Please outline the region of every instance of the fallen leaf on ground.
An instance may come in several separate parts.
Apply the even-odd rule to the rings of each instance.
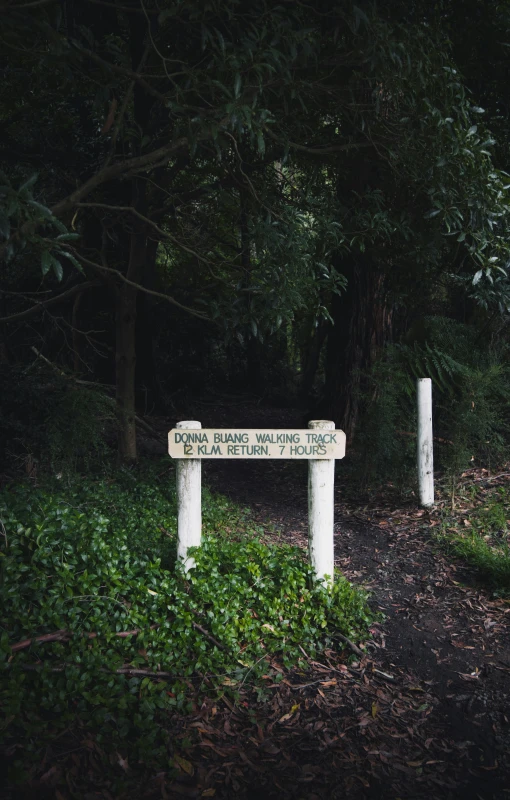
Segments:
[[[282,723],[288,721],[295,713],[299,708],[301,704],[297,704],[293,705],[290,711],[282,716],[277,722]]]
[[[176,754],[173,757],[173,761],[187,774],[191,776],[194,774],[194,768],[192,764],[187,760]]]

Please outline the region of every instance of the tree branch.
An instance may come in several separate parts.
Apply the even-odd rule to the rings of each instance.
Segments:
[[[92,51],[82,46],[74,40],[72,45],[80,52],[87,56],[89,59],[111,71],[129,78],[137,83],[144,88],[147,92],[155,97],[165,105],[168,101],[167,97],[154,88],[138,73],[125,67],[119,66],[104,59]]]
[[[165,671],[152,671],[144,669],[125,667],[114,670],[109,670],[105,668],[99,668],[99,672],[109,674],[141,675],[149,677],[160,678],[177,678],[181,677]],[[49,666],[43,663],[36,664],[24,664],[20,667],[25,671],[32,671],[36,672],[43,669],[49,670],[50,672],[57,673],[63,672],[68,665]],[[100,4],[104,6],[109,4]]]
[[[54,304],[68,299],[81,292],[93,287],[100,286],[99,281],[88,281],[90,282],[81,283],[58,295],[41,301],[33,301],[37,304],[24,311],[6,317],[0,318],[0,323],[6,323],[16,321],[30,317],[42,311],[47,307]],[[0,293],[4,291],[0,289]]]
[[[195,257],[206,264],[211,265],[210,261],[202,256],[195,250],[182,243],[171,234],[163,230],[153,221],[139,212],[138,210],[131,206],[119,206],[100,203],[78,203],[77,206],[83,208],[101,208],[114,211],[129,212],[141,220],[148,225],[162,237],[170,240],[177,246]]]
[[[283,145],[287,145],[291,148],[298,151],[313,155],[324,155],[333,154],[339,152],[344,152],[349,150],[369,147],[373,147],[372,142],[360,142],[346,143],[342,145],[335,145],[319,148],[311,147],[288,141],[286,142],[280,139],[270,130],[266,127],[265,133],[276,142]]]
[[[134,173],[152,166],[163,158],[169,157],[175,152],[186,146],[188,142],[188,137],[182,137],[177,140],[146,154],[118,162],[102,169],[72,193],[54,206],[51,210],[54,216],[60,216],[73,207],[92,191],[110,180]]]
[[[334,635],[349,646],[355,654],[362,658],[366,654],[346,636],[338,632],[337,631]]]
[[[27,648],[34,643],[49,643],[57,641],[67,641],[73,636],[72,632],[62,629],[50,634],[45,634],[34,638],[21,641],[11,646],[11,652],[17,652]],[[114,632],[113,635],[120,638],[126,638],[137,635],[142,631],[137,629],[135,630],[120,632]],[[99,634],[95,632],[88,632],[80,634],[82,637],[92,639],[97,638]],[[158,625],[152,625],[149,629],[157,629]]]
[[[76,250],[72,248],[74,256],[85,265],[95,270],[102,271],[106,273],[115,275],[125,283],[145,293],[165,300],[186,312],[196,317],[205,321],[212,321],[210,317],[203,313],[182,304],[169,295],[153,290],[147,288],[137,283],[130,280],[119,271],[113,268],[105,266],[89,260],[83,256]]]
[[[70,210],[79,202],[96,188],[113,179],[127,177],[140,171],[158,166],[166,162],[171,155],[189,144],[188,137],[182,137],[153,151],[133,158],[121,161],[103,168],[73,192],[51,208],[52,215],[57,217],[61,216]],[[31,221],[23,224],[0,248],[0,256],[1,258],[10,242],[17,241],[24,233],[33,232],[39,223]],[[212,133],[208,130],[201,133],[197,136],[198,141],[207,139]],[[221,120],[220,126],[227,121]]]
[[[52,633],[39,636],[32,639],[27,639],[11,645],[11,653],[18,652],[29,647],[34,643],[38,643],[43,644],[58,641],[68,641],[74,634],[70,631],[62,629]],[[192,627],[204,636],[219,649],[223,651],[228,650],[225,646],[217,640],[203,627],[197,623],[191,622]],[[119,632],[113,632],[114,636],[120,638],[128,638],[132,636],[136,636],[142,632],[139,628],[134,630]],[[93,639],[101,635],[96,632],[85,632],[78,635],[84,638]],[[149,630],[154,630],[160,627],[157,623],[149,626]]]
[[[46,6],[47,5],[55,4],[61,0],[34,0],[30,2],[18,5],[14,3],[10,3],[5,5],[0,6],[0,10],[5,11],[13,10],[17,11],[27,9]]]
[[[174,153],[188,145],[189,141],[188,137],[182,137],[148,153],[121,161],[102,169],[76,190],[50,209],[55,217],[61,215],[73,207],[92,191],[108,181],[117,178],[124,177],[154,166],[170,157]],[[209,138],[211,134],[211,130],[204,130],[196,137],[200,141]],[[217,123],[221,126],[227,123],[224,119]]]

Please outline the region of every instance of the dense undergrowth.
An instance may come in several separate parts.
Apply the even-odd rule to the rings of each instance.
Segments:
[[[510,382],[509,353],[506,343],[495,339],[490,347],[476,328],[445,317],[424,317],[408,333],[404,341],[389,345],[381,352],[369,373],[363,376],[360,398],[363,414],[355,436],[357,484],[362,490],[378,488],[390,481],[407,491],[415,484],[416,438],[416,379],[424,377],[431,377],[433,390],[434,459],[435,469],[455,480],[475,462],[492,470],[510,458]]]
[[[122,471],[105,480],[54,480],[38,487],[27,483],[9,486],[0,493],[1,569],[0,600],[2,607],[0,666],[2,673],[1,708],[4,748],[23,742],[10,761],[12,779],[37,762],[39,750],[69,727],[92,731],[106,752],[120,746],[146,765],[168,765],[170,749],[165,723],[172,709],[185,710],[203,693],[231,693],[251,685],[263,698],[263,674],[278,682],[285,667],[291,667],[333,645],[338,632],[358,641],[366,635],[370,615],[364,595],[339,576],[331,593],[314,583],[302,551],[286,546],[265,545],[245,512],[221,498],[204,491],[204,545],[196,554],[197,568],[187,575],[175,567],[176,504],[170,465],[158,470]]]
[[[443,510],[441,523],[438,530],[437,538],[451,553],[475,570],[478,580],[498,594],[510,594],[510,486],[489,487],[475,483],[463,484],[455,500],[455,508]]]

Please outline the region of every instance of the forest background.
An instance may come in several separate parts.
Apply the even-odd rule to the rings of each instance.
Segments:
[[[414,456],[414,378],[433,378],[438,465],[456,473],[476,458],[482,463],[504,459],[508,442],[508,313],[510,305],[508,225],[509,141],[507,3],[391,3],[379,8],[364,3],[162,3],[40,0],[2,5],[2,55],[0,228],[2,264],[0,299],[1,457],[3,468],[49,465],[53,470],[95,468],[109,456],[115,437],[121,462],[137,460],[137,417],[172,414],[192,397],[250,393],[266,404],[294,404],[310,417],[334,419],[360,457],[360,475],[365,483],[407,475]]]
[[[415,796],[415,778],[430,797],[439,778],[485,792],[491,773],[480,773],[474,786],[464,716],[456,739],[448,709],[452,674],[480,687],[481,728],[468,730],[483,770],[498,770],[493,781],[508,785],[503,773],[509,750],[504,710],[508,663],[489,664],[492,637],[503,631],[510,582],[509,486],[490,482],[506,473],[510,443],[510,4],[508,0],[373,3],[323,0],[0,0],[0,768],[9,776],[6,796],[170,797],[169,781],[194,792],[188,796],[240,797],[235,780],[254,784],[251,758],[266,789],[280,768],[284,777],[295,762],[286,756],[288,725],[317,750],[293,751],[303,783],[323,779],[322,796]],[[348,436],[342,471],[341,536],[337,536],[337,564],[357,583],[369,580],[377,596],[337,575],[331,592],[314,582],[293,513],[303,464],[280,462],[258,482],[271,482],[278,501],[269,524],[221,496],[203,489],[203,545],[187,575],[175,564],[176,499],[164,434],[177,420],[215,412],[222,423],[243,403],[262,428],[270,416],[294,425],[300,419],[332,419]],[[433,379],[435,462],[442,495],[435,513],[415,510],[416,378]],[[462,617],[464,599],[451,549],[475,567],[490,594],[480,596],[478,629]],[[472,667],[440,657],[436,624],[471,637]],[[433,653],[433,678],[417,689],[416,679],[395,665],[413,641],[426,666]],[[219,751],[192,756],[221,721],[221,737],[238,735],[240,766]],[[359,529],[352,527],[354,505],[382,496],[389,505],[377,531],[367,512]],[[430,652],[407,610],[425,598],[430,613]],[[367,730],[382,754],[373,772],[364,736]],[[340,733],[331,710],[352,701]],[[336,740],[355,754],[348,763],[330,749]],[[387,726],[404,724],[396,753]],[[389,659],[374,668],[368,643]],[[294,527],[283,541],[277,521]],[[378,606],[387,606],[386,630]]]

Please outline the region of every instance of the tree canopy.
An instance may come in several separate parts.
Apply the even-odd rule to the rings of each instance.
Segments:
[[[506,314],[510,305],[508,266],[507,109],[502,77],[504,40],[486,61],[484,55],[490,30],[507,35],[509,5],[500,2],[483,17],[483,31],[469,23],[459,3],[393,4],[385,11],[366,4],[285,2],[85,2],[12,2],[2,6],[4,90],[0,104],[1,144],[0,226],[2,263],[1,330],[4,361],[25,361],[30,345],[55,364],[102,383],[115,384],[121,458],[136,459],[136,407],[142,390],[156,404],[161,401],[161,381],[154,361],[155,342],[172,342],[175,354],[203,338],[232,364],[236,357],[245,360],[249,386],[260,386],[262,353],[299,362],[304,391],[308,393],[319,368],[326,372],[322,410],[352,433],[356,422],[359,376],[386,342],[406,333],[421,313],[457,314],[459,296],[479,314]]]

